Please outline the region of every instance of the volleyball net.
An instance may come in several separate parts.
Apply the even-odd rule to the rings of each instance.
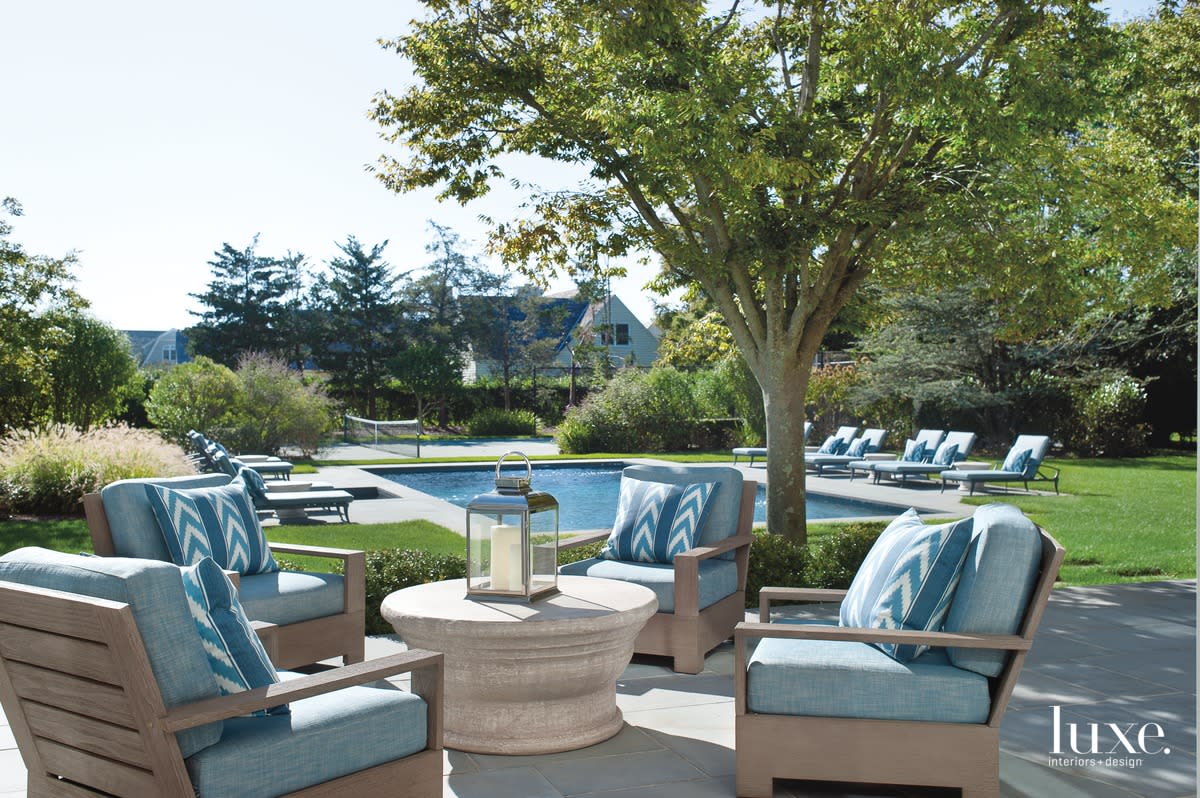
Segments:
[[[419,419],[400,420],[374,420],[345,414],[343,425],[344,438],[345,442],[378,449],[407,457],[420,457],[420,443],[422,435],[422,427]]]

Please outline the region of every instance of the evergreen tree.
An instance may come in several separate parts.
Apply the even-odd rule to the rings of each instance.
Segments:
[[[314,360],[329,373],[329,387],[332,394],[348,403],[354,412],[376,419],[378,396],[385,377],[385,363],[401,349],[403,337],[400,333],[401,309],[397,283],[400,277],[382,257],[388,241],[373,245],[368,252],[353,235],[338,247],[344,255],[328,262],[330,274],[318,277],[313,293],[314,318],[320,320],[315,330]]]
[[[245,352],[281,353],[285,347],[281,323],[285,297],[292,286],[293,275],[289,274],[280,259],[258,255],[255,251],[258,240],[257,234],[248,247],[239,251],[226,242],[209,263],[214,275],[205,292],[191,295],[208,309],[191,312],[202,320],[186,331],[194,355],[206,356],[223,365],[233,367]]]

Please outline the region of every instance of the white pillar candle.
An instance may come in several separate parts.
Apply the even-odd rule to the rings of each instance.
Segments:
[[[521,529],[517,526],[504,524],[491,526],[491,585],[496,590],[523,591],[522,551]]]

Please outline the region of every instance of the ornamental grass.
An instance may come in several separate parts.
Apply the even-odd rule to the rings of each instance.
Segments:
[[[155,431],[135,429],[122,425],[111,425],[83,431],[60,425],[40,429],[12,431],[0,439],[0,514],[61,515],[82,515],[81,497],[115,480],[135,477],[174,476],[196,473],[181,447],[166,441]]]

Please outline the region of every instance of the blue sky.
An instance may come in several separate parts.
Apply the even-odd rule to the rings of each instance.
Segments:
[[[389,149],[366,114],[372,95],[385,88],[397,92],[412,78],[403,59],[376,46],[375,39],[398,36],[421,10],[415,0],[354,0],[345,4],[306,0],[219,0],[189,5],[145,0],[39,0],[6,3],[0,27],[0,75],[4,75],[4,119],[0,126],[0,196],[13,196],[24,205],[25,215],[13,221],[13,239],[38,255],[78,252],[77,286],[99,318],[121,329],[163,329],[192,325],[197,304],[187,294],[202,291],[212,275],[207,263],[225,241],[241,249],[258,233],[260,253],[304,252],[317,264],[337,255],[336,244],[352,234],[368,245],[388,239],[387,259],[402,271],[428,264],[429,218],[454,229],[478,254],[484,230],[478,215],[510,216],[520,197],[506,188],[468,207],[437,202],[432,190],[396,196],[363,168]],[[613,290],[645,322],[653,309],[643,287],[650,269],[636,266]],[[562,170],[523,160],[511,163],[510,176],[537,182],[559,179]],[[1098,4],[1118,19],[1149,13],[1154,0],[1112,0]]]

